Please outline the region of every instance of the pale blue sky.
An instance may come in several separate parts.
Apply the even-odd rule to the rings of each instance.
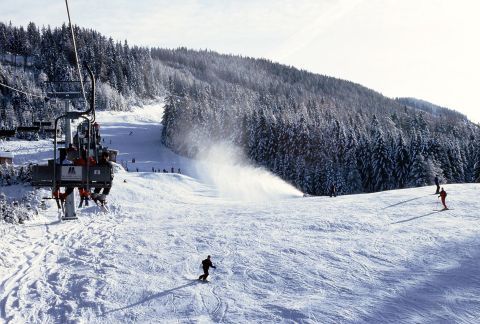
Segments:
[[[474,120],[480,123],[480,110],[477,93],[480,82],[480,46],[478,41],[480,1],[474,0],[246,0],[239,1],[192,0],[69,0],[72,18],[77,25],[93,28],[118,40],[126,39],[132,44],[166,47],[184,46],[196,49],[210,49],[220,52],[267,58],[314,72],[350,80],[364,85],[390,97],[413,96],[461,111]],[[64,0],[0,0],[0,20],[19,25],[33,21],[38,24],[60,25],[66,18]]]

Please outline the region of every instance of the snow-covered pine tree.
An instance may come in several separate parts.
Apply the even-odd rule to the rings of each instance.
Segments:
[[[466,181],[465,180],[464,171],[465,166],[464,165],[464,157],[462,156],[462,152],[459,144],[456,140],[455,142],[451,142],[451,145],[448,151],[447,150],[448,157],[450,161],[452,173],[452,178],[453,182],[457,182],[457,183]]]
[[[362,185],[361,176],[358,167],[356,154],[357,146],[357,141],[352,131],[347,137],[347,142],[345,150],[344,169],[344,176],[346,184],[343,189],[345,193],[349,194],[354,193],[362,192]]]
[[[477,160],[476,164],[475,162],[474,171],[474,181],[478,183],[480,182],[480,160]]]
[[[428,166],[426,161],[421,153],[417,153],[413,158],[412,164],[410,170],[408,186],[413,187],[424,186],[429,183],[429,177],[427,173]]]
[[[391,159],[384,140],[382,131],[377,131],[376,137],[372,153],[373,182],[373,190],[377,191],[386,190],[391,188],[390,181],[391,183],[392,166]]]
[[[370,146],[370,142],[365,138],[361,138],[358,145],[357,150],[357,161],[358,169],[360,173],[362,181],[363,190],[367,192],[373,191],[373,170],[371,158],[372,150]]]
[[[479,181],[480,183],[480,137],[477,137],[474,145],[475,146],[474,151],[475,151],[474,158],[475,163],[474,164],[474,171],[473,173],[474,179],[473,181],[478,183]]]
[[[392,172],[395,185],[394,187],[399,188],[405,188],[408,181],[409,172],[411,163],[410,155],[402,135],[401,132],[398,137],[395,149],[394,157],[393,172]]]

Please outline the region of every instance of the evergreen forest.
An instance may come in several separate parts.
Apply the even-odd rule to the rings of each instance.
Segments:
[[[91,68],[96,77],[97,109],[112,110],[126,110],[131,106],[162,98],[165,102],[163,134],[158,134],[164,144],[181,155],[195,157],[210,146],[226,141],[242,149],[246,157],[256,165],[268,169],[304,192],[314,195],[327,194],[331,185],[335,184],[340,195],[430,185],[437,174],[442,183],[480,182],[480,128],[458,112],[414,98],[390,98],[356,83],[298,69],[262,59],[220,54],[209,50],[173,49],[140,47],[108,38],[93,30],[75,26],[75,33],[79,59]],[[7,129],[30,125],[32,121],[52,120],[64,107],[45,99],[49,81],[78,80],[69,26],[54,27],[29,24],[26,28],[0,22],[0,82],[29,93],[23,94],[0,86],[0,128]],[[82,66],[83,79],[88,80],[87,70]]]

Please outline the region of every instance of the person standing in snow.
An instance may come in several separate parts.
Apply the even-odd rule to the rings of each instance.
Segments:
[[[445,210],[449,208],[447,207],[445,202],[447,195],[447,194],[443,187],[442,186],[439,197],[441,198],[441,201],[444,207],[444,211]]]
[[[202,261],[202,265],[204,273],[204,274],[199,276],[199,280],[207,281],[206,280],[209,275],[209,273],[208,271],[210,267],[215,268],[216,268],[212,263],[210,258],[212,257],[209,254],[206,259]]]
[[[437,174],[434,179],[435,184],[436,186],[436,190],[435,194],[439,194],[440,188],[439,183],[439,179]]]
[[[329,196],[331,197],[333,197],[331,196],[336,197],[336,192],[337,192],[335,184],[332,183],[331,188],[330,186],[330,191]]]

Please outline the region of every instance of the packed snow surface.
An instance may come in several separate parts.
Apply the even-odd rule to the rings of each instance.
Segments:
[[[480,222],[479,185],[445,185],[449,210],[443,212],[433,187],[428,187],[349,196],[301,198],[301,193],[267,172],[239,161],[223,146],[219,150],[226,153],[215,160],[216,148],[200,163],[176,155],[160,144],[162,106],[154,105],[130,112],[98,114],[106,144],[121,151],[119,159],[128,162],[129,172],[118,171],[109,199],[110,214],[104,214],[93,206],[78,210],[78,221],[59,222],[54,202],[49,201],[50,207],[24,226],[0,224],[0,318],[7,323],[104,323],[127,322],[152,323],[179,322],[205,323],[210,322],[244,323],[248,322],[325,323],[477,323],[480,316]],[[50,145],[46,142],[8,142],[7,149],[23,160],[42,161]],[[201,262],[209,253],[216,268],[210,271],[209,283],[198,282]],[[166,170],[170,173],[152,172],[152,168]],[[47,190],[38,190],[37,196],[47,195]]]

